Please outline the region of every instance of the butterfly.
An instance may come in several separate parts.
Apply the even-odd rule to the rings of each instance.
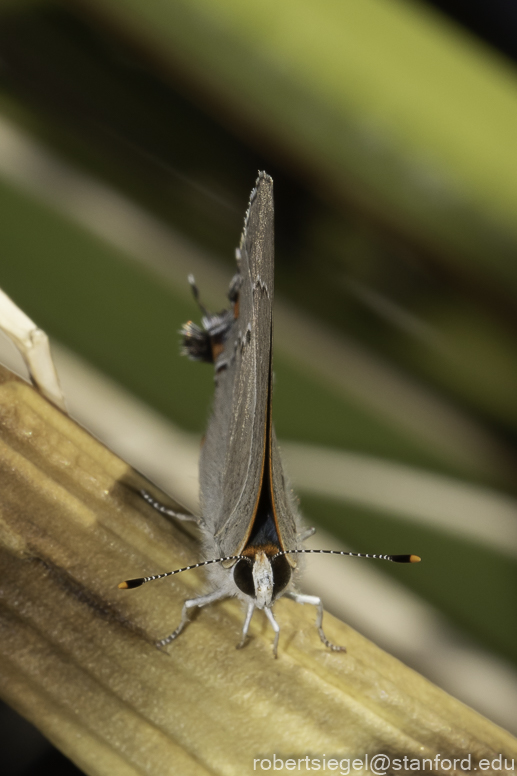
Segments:
[[[316,552],[382,559],[402,563],[419,562],[417,555],[385,555],[306,549],[303,544],[314,532],[314,528],[304,529],[295,498],[284,473],[272,418],[273,368],[274,223],[273,180],[261,171],[251,194],[240,245],[236,252],[237,270],[228,288],[229,309],[216,314],[208,312],[202,304],[193,277],[189,278],[194,294],[203,314],[201,327],[190,321],[183,328],[183,351],[190,359],[213,363],[215,371],[215,391],[213,407],[201,453],[199,470],[201,515],[196,521],[202,535],[205,560],[175,571],[122,582],[120,588],[129,588],[199,567],[206,566],[212,591],[184,602],[181,622],[171,634],[157,643],[161,648],[176,639],[188,624],[191,609],[203,607],[225,598],[237,597],[246,604],[246,614],[238,649],[246,643],[249,626],[255,609],[263,609],[274,631],[273,654],[277,657],[280,629],[273,613],[274,602],[284,595],[298,603],[315,605],[317,611],[316,624],[321,641],[331,650],[345,651],[344,647],[332,644],[323,632],[323,606],[320,598],[295,591],[295,583],[300,570],[300,555]],[[155,508],[169,515],[183,517],[165,507],[145,491],[141,494]]]

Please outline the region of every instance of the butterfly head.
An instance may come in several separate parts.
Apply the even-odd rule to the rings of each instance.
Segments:
[[[233,568],[234,582],[240,591],[254,600],[256,607],[260,609],[270,607],[275,600],[285,591],[291,580],[292,570],[284,554],[279,554],[280,549],[272,544],[258,547],[248,547]]]

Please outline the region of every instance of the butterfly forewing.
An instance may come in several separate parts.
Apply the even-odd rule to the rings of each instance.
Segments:
[[[216,362],[216,385],[213,412],[201,454],[200,471],[201,498],[203,514],[222,555],[236,555],[243,549],[250,532],[260,493],[264,472],[271,356],[274,249],[273,240],[273,201],[272,178],[261,173],[251,199],[240,247],[238,298],[235,307],[236,315],[223,349]]]

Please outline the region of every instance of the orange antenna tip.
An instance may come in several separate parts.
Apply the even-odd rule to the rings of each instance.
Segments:
[[[409,563],[417,563],[421,561],[421,559],[419,556],[415,555],[410,555]]]

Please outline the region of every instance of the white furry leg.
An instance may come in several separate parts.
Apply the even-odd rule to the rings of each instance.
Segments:
[[[156,646],[162,648],[177,638],[182,632],[190,620],[189,611],[195,607],[201,608],[229,596],[225,591],[216,590],[209,594],[185,601],[182,612],[182,618],[178,627],[168,636],[156,643]]]
[[[236,646],[237,649],[241,649],[245,644],[247,640],[247,636],[249,627],[253,613],[255,608],[255,604],[253,602],[249,602],[245,620],[243,627],[241,640]]]
[[[322,628],[323,612],[323,605],[321,600],[319,597],[292,592],[288,592],[285,597],[289,598],[300,604],[310,604],[317,607],[317,613],[316,624],[319,634],[321,640],[325,646],[334,651],[339,651],[346,652],[346,647],[338,646],[331,643],[326,637]]]
[[[272,626],[275,633],[275,637],[273,645],[273,655],[276,660],[277,657],[277,653],[279,638],[280,628],[278,624],[275,619],[271,609],[267,607],[264,610],[268,619]]]

